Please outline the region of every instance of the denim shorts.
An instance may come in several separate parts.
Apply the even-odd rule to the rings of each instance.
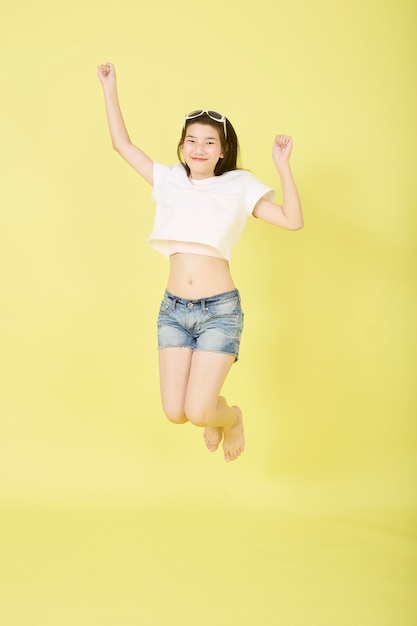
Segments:
[[[233,354],[238,359],[239,347],[243,326],[244,315],[241,308],[240,297],[238,290],[235,290],[201,299],[191,300],[180,298],[166,291],[161,304],[158,319],[158,348],[177,347],[185,347],[197,350]]]

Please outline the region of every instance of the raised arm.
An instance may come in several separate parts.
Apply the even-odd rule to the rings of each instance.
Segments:
[[[303,220],[301,204],[297,189],[291,170],[289,160],[293,143],[291,137],[284,135],[278,135],[275,139],[273,149],[273,157],[281,182],[283,198],[283,205],[281,206],[263,198],[258,201],[253,211],[253,215],[258,218],[277,226],[290,230],[297,230],[302,228],[304,224]]]
[[[143,151],[132,143],[128,134],[122,115],[117,92],[116,75],[114,67],[110,62],[97,67],[97,73],[103,88],[108,125],[112,141],[113,148],[121,155],[123,159],[131,165],[148,183],[153,184],[153,162]]]

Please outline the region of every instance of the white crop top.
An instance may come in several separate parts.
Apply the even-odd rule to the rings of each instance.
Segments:
[[[182,164],[166,166],[154,162],[153,173],[153,189],[152,198],[156,203],[156,211],[153,229],[146,243],[166,256],[170,256],[170,244],[172,254],[173,242],[189,242],[207,245],[218,250],[221,256],[229,260],[233,249],[242,233],[248,217],[252,212],[258,200],[264,196],[273,199],[275,195],[274,190],[260,182],[251,173],[244,170],[236,170],[202,180],[193,180],[189,178]]]
[[[215,257],[224,259],[223,255],[215,248],[204,244],[191,242],[177,241],[169,241],[169,256],[179,253],[195,254]]]

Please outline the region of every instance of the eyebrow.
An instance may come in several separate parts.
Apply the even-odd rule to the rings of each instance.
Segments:
[[[219,139],[215,137],[207,137],[203,138],[205,139],[208,140],[206,139],[214,140],[218,141]],[[196,137],[194,135],[188,134],[187,133],[186,138],[191,138],[195,139]]]

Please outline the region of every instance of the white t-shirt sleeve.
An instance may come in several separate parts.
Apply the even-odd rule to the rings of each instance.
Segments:
[[[245,208],[248,215],[252,214],[254,207],[260,199],[264,197],[272,201],[275,197],[276,193],[274,189],[266,185],[260,181],[253,175],[249,172],[244,172],[245,203]]]
[[[165,181],[171,169],[169,166],[154,162],[153,165],[153,181],[152,196],[152,200],[156,202],[165,183]]]

